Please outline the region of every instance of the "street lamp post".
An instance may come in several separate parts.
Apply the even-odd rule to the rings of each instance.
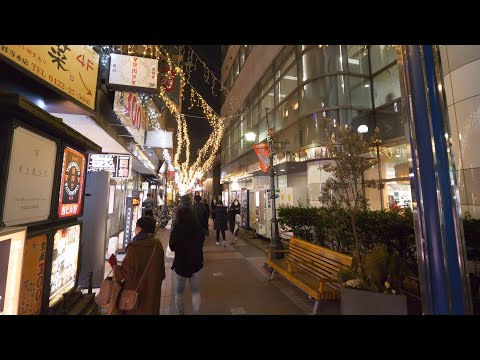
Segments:
[[[276,215],[276,207],[275,198],[276,194],[275,187],[274,171],[273,164],[273,137],[268,130],[268,108],[265,108],[266,113],[267,137],[268,143],[270,150],[270,158],[269,156],[270,164],[269,174],[270,176],[270,196],[272,208],[271,231],[271,240],[269,245],[269,249],[274,250],[282,250],[283,247],[280,241],[278,223]],[[272,255],[273,258],[278,259],[283,258],[284,254],[281,252],[273,252]]]

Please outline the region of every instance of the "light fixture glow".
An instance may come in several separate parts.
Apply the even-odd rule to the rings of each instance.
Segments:
[[[357,130],[359,134],[360,133],[367,133],[368,131],[368,126],[363,124],[364,125],[360,125]]]
[[[256,134],[253,132],[249,132],[244,134],[246,141],[251,142],[255,141],[256,137]]]

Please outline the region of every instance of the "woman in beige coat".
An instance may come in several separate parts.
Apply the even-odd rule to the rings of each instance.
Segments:
[[[117,281],[123,283],[123,288],[127,290],[131,289],[133,290],[138,288],[139,302],[136,309],[129,311],[124,311],[123,314],[134,315],[159,315],[162,282],[165,277],[164,256],[164,250],[159,240],[154,237],[156,223],[154,218],[150,217],[143,217],[137,220],[135,231],[136,235],[126,249],[126,254],[121,265],[117,265],[116,259],[114,255],[110,257],[109,262],[114,269],[114,276]],[[145,274],[139,287],[138,285],[145,270]],[[153,253],[153,258],[149,261]]]

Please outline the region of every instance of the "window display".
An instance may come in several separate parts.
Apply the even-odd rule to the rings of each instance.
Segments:
[[[18,312],[19,297],[25,240],[26,236],[26,227],[18,227],[12,228],[6,227],[0,229],[0,315],[16,315]]]
[[[55,234],[54,239],[54,245],[52,263],[52,269],[50,283],[50,289],[49,306],[53,305],[56,302],[62,297],[62,295],[70,290],[74,287],[77,273],[77,268],[80,237],[80,225],[76,225],[67,228],[58,230]]]
[[[43,234],[27,239],[25,246],[24,259],[21,282],[20,298],[18,310],[18,314],[23,315],[36,315],[40,314],[41,308],[43,290],[45,261],[47,241],[47,234]]]
[[[7,226],[30,223],[49,219],[55,168],[55,161],[57,148],[56,143],[21,127],[17,127],[14,131],[12,147],[10,158],[8,178],[5,201],[3,221]]]
[[[82,199],[84,183],[85,156],[78,152],[70,148],[66,147],[64,151],[62,173],[59,198],[58,215],[61,218],[80,215],[82,208]]]

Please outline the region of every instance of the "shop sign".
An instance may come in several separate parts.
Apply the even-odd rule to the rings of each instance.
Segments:
[[[146,113],[141,101],[138,93],[115,91],[114,105],[113,107],[115,113],[123,124],[139,145],[144,146],[146,129],[145,125]]]
[[[41,310],[42,296],[43,292],[44,276],[45,261],[47,241],[47,234],[42,234],[26,240],[21,283],[18,314],[23,315],[39,315]]]
[[[50,84],[67,95],[93,110],[95,109],[95,104],[99,63],[99,56],[89,45],[0,45],[0,55],[5,57],[27,70],[42,80]]]
[[[104,171],[108,171],[112,178],[126,179],[130,178],[131,170],[131,155],[99,154],[89,154],[88,172]]]
[[[48,139],[38,135],[21,127],[17,127],[14,131],[9,165],[9,169],[4,206],[4,210],[3,221],[7,226],[30,223],[48,219],[50,212],[57,148],[56,143]]]
[[[82,207],[82,199],[84,184],[85,156],[78,152],[70,148],[66,147],[64,151],[59,198],[58,213],[59,218],[77,216],[81,213]]]
[[[51,306],[59,300],[60,300],[63,294],[74,288],[77,274],[80,236],[80,225],[75,225],[70,227],[58,230],[54,236],[54,245],[52,263],[52,269],[50,283],[50,287],[49,306]]]
[[[111,54],[110,59],[110,64],[109,83],[113,84],[154,89],[157,88],[158,64],[158,60],[156,59],[147,58],[136,56],[132,56],[117,54]]]

